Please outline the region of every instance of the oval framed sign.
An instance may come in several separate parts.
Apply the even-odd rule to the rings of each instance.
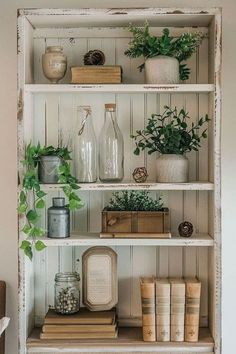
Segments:
[[[89,310],[94,311],[98,311],[109,310],[117,304],[118,300],[118,288],[117,265],[117,255],[112,249],[108,247],[103,247],[97,246],[88,249],[82,256],[82,263],[83,285],[83,303]]]

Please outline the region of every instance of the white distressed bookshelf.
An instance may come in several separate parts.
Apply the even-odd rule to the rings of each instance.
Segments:
[[[42,238],[47,246],[45,251],[34,254],[33,262],[27,261],[19,250],[19,354],[72,353],[164,353],[195,354],[200,353],[221,354],[221,211],[220,148],[221,104],[220,74],[221,66],[221,9],[142,8],[144,9],[23,9],[18,11],[18,151],[20,186],[22,182],[22,167],[20,162],[23,158],[25,145],[30,142],[51,145],[68,144],[73,153],[74,128],[77,105],[91,105],[96,134],[99,135],[104,119],[104,103],[116,102],[118,123],[123,133],[125,145],[125,177],[122,183],[112,184],[96,183],[80,185],[79,193],[85,204],[83,209],[72,213],[72,237],[61,240]],[[55,272],[70,271],[78,267],[81,273],[81,262],[75,263],[87,248],[95,245],[106,245],[113,248],[118,255],[119,301],[117,308],[121,327],[118,339],[111,341],[48,341],[39,339],[39,329],[49,305],[53,305]],[[200,319],[201,327],[199,341],[195,343],[146,343],[141,340],[141,308],[139,286],[139,277],[152,275],[167,277],[198,276],[202,283]],[[161,112],[165,104],[188,110],[193,122],[197,122],[200,117],[208,113],[210,117],[208,140],[203,141],[200,152],[189,154],[190,168],[189,183],[155,183],[155,156],[144,153],[137,157],[133,154],[134,144],[129,135],[137,129],[142,129],[150,114]],[[176,85],[146,85],[143,76],[137,69],[142,59],[130,59],[123,54],[131,38],[126,26],[131,22],[141,26],[146,19],[149,23],[152,32],[158,35],[167,26],[175,37],[186,31],[202,31],[207,35],[197,52],[188,62],[192,74],[187,82]],[[99,235],[101,230],[101,211],[111,198],[113,190],[149,190],[153,198],[162,196],[164,203],[171,211],[171,239],[101,239]],[[68,59],[68,67],[81,65],[85,53],[92,48],[104,51],[107,65],[121,65],[123,69],[123,83],[118,85],[71,85],[69,68],[60,85],[49,84],[42,71],[42,55],[48,45],[61,45]],[[194,224],[194,235],[186,240],[178,236],[178,226],[184,219]],[[133,183],[132,174],[134,167],[146,166],[149,174],[147,182],[140,184]],[[46,206],[50,207],[52,197],[61,195],[61,185],[43,185],[47,193]],[[46,228],[46,209],[41,216],[42,226]],[[19,241],[24,237],[20,231],[23,220],[19,217]]]

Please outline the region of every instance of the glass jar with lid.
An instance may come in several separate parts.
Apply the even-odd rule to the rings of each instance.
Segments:
[[[78,273],[74,272],[66,272],[64,273],[57,273],[55,276],[55,292],[54,305],[56,313],[67,315],[75,313],[79,311],[80,307],[80,277]]]

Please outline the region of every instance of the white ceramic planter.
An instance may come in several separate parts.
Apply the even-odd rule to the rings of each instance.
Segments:
[[[181,183],[188,182],[188,160],[185,156],[181,155],[171,154],[164,154],[159,157],[158,157],[156,161],[157,173],[157,182],[164,183]]]
[[[179,63],[177,59],[172,57],[164,56],[160,55],[152,58],[148,58],[145,62],[145,71],[146,83],[151,84],[175,84],[179,83]]]
[[[46,52],[42,56],[42,65],[44,74],[51,82],[52,83],[56,83],[63,78],[66,72],[67,66],[67,58],[63,53],[63,48],[59,46],[50,46],[46,48]]]

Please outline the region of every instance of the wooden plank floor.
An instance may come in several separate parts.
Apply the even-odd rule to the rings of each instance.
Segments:
[[[147,352],[152,353],[191,353],[213,353],[214,344],[213,340],[208,329],[204,328],[200,329],[199,341],[197,343],[177,342],[142,342],[142,332],[141,328],[119,328],[119,334],[117,339],[100,340],[96,339],[92,340],[43,340],[39,338],[40,328],[35,328],[27,341],[27,354],[38,353],[42,354],[47,353],[94,353],[92,352],[101,353],[141,353]]]

